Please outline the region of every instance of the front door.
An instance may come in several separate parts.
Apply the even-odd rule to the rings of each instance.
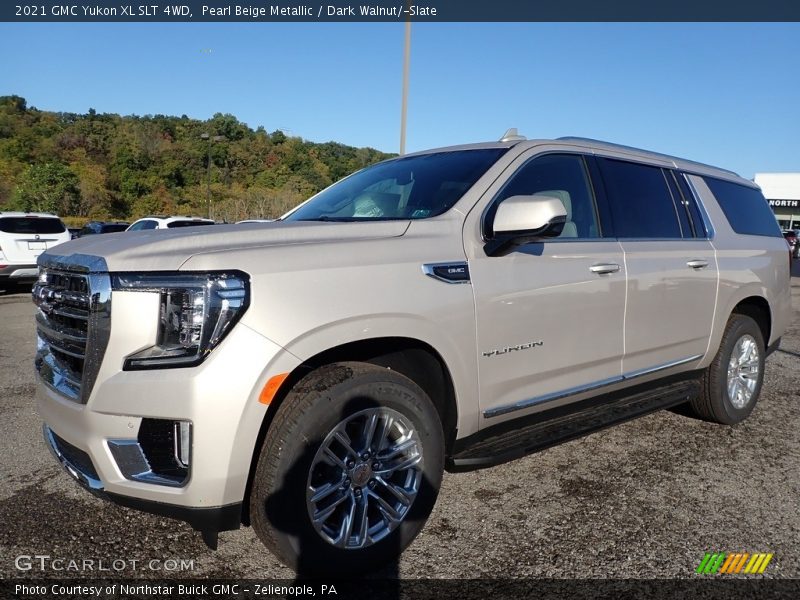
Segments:
[[[484,426],[574,400],[574,395],[620,379],[622,369],[626,278],[623,253],[618,240],[602,238],[601,225],[584,157],[578,154],[553,153],[520,159],[522,164],[497,194],[484,219],[484,227],[490,227],[494,208],[503,199],[516,195],[544,194],[560,198],[567,212],[567,222],[560,237],[519,246],[500,256],[488,256],[480,252],[470,257],[469,266],[476,304],[480,400]]]

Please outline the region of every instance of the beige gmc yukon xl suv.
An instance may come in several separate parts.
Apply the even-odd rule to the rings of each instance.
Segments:
[[[278,559],[300,571],[355,575],[395,558],[418,534],[434,504],[444,471],[491,466],[649,412],[685,403],[700,418],[724,424],[737,424],[753,411],[763,382],[766,356],[777,346],[790,318],[789,256],[784,239],[758,187],[734,173],[677,158],[580,138],[529,141],[513,136],[500,142],[447,148],[403,156],[361,170],[314,196],[277,222],[91,236],[48,249],[39,259],[40,275],[34,290],[38,339],[38,401],[46,442],[69,473],[88,488],[120,504],[186,520],[215,548],[218,532],[249,524]]]

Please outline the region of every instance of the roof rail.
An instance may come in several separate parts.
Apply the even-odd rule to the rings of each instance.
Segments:
[[[674,161],[679,161],[717,170],[731,174],[737,177],[741,177],[739,174],[731,170],[700,162],[640,148],[586,137],[574,136],[557,137],[557,141],[564,141],[585,142],[597,144],[602,144],[609,147],[622,150],[638,152]]]

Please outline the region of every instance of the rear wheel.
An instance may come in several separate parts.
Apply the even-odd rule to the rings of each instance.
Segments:
[[[413,381],[391,370],[362,363],[339,363],[319,368],[297,383],[279,408],[263,444],[255,474],[251,499],[251,522],[258,536],[280,560],[302,574],[355,575],[371,570],[396,558],[420,532],[435,502],[442,479],[444,447],[440,418],[430,399]]]
[[[703,375],[701,395],[690,402],[691,410],[699,417],[709,421],[725,424],[739,423],[749,416],[758,400],[763,382],[765,358],[765,345],[760,328],[751,317],[734,313],[729,320],[722,338],[718,353]]]

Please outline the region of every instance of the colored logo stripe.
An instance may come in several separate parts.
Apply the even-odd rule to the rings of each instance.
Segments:
[[[712,574],[716,573],[731,574],[745,573],[748,574],[759,574],[763,573],[774,555],[771,553],[732,553],[718,552],[716,553],[706,553],[697,568],[695,573],[702,574]]]
[[[703,573],[708,574],[717,572],[725,559],[725,553],[706,553],[696,571],[698,573]]]

